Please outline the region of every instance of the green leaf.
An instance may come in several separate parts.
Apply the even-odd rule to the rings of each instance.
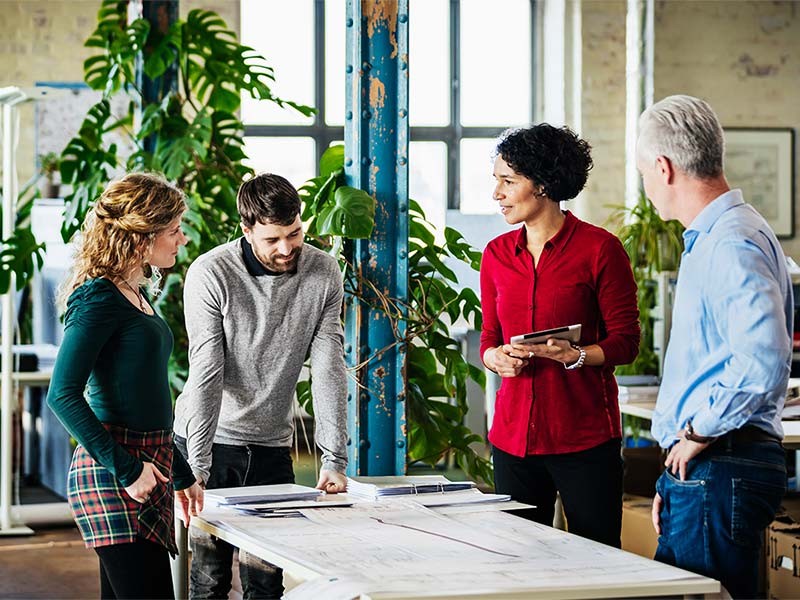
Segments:
[[[172,24],[167,34],[162,36],[155,30],[151,31],[151,38],[158,36],[157,43],[153,44],[153,39],[148,39],[148,45],[145,51],[144,74],[151,79],[155,79],[163,75],[175,62],[179,55],[179,51],[182,45],[183,24],[180,20]]]
[[[36,271],[43,267],[45,245],[37,243],[29,227],[18,227],[10,238],[3,240],[2,247],[0,251],[0,293],[7,293],[11,285],[11,273],[16,276],[16,289],[20,290],[26,286]]]
[[[311,114],[314,109],[292,102],[285,101],[272,94],[269,84],[274,79],[273,70],[262,56],[250,47],[238,44],[234,33],[227,29],[227,25],[217,14],[210,11],[196,9],[189,12],[183,32],[185,40],[181,60],[186,66],[186,79],[198,99],[206,106],[230,112],[236,111],[240,103],[240,92],[247,93],[254,98],[270,101],[297,110],[305,115]]]
[[[72,186],[73,191],[65,198],[66,207],[65,220],[62,226],[62,236],[67,242],[79,227],[92,203],[102,190],[104,184],[109,180],[109,171],[117,166],[116,145],[105,145],[103,134],[107,129],[107,123],[111,118],[110,106],[108,100],[103,100],[91,107],[82,124],[77,136],[70,141],[61,156],[60,169],[62,181]]]
[[[344,159],[345,149],[344,145],[338,144],[340,145],[334,145],[325,150],[320,160],[319,170],[322,177],[327,177],[333,173],[337,172],[344,168]]]
[[[344,236],[354,239],[364,239],[370,236],[374,227],[375,201],[370,195],[361,190],[347,186],[343,186],[335,190],[333,203],[327,203],[322,207],[318,216],[318,230],[320,234]]]
[[[427,224],[416,219],[411,219],[409,225],[409,240],[418,240],[420,248],[426,248],[434,245],[435,241],[435,237]]]
[[[296,383],[296,393],[299,405],[310,415],[314,417],[313,398],[311,386],[311,379],[309,374],[309,380],[301,380]]]
[[[149,33],[150,25],[148,21],[139,18],[127,26],[127,2],[121,2],[105,0],[98,13],[98,26],[85,44],[86,47],[102,49],[102,53],[89,58],[84,63],[84,80],[93,89],[103,91],[105,98],[121,89],[135,86],[135,64],[138,54],[142,49]]]
[[[197,163],[205,160],[208,152],[208,148],[212,135],[212,118],[205,109],[199,112],[190,124],[180,115],[171,116],[164,120],[163,128],[168,129],[172,128],[177,135],[169,139],[160,136],[156,147],[155,155],[163,170],[166,177],[173,180],[177,179],[188,169]]]

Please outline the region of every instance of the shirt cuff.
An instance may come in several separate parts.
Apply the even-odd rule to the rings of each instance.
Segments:
[[[730,430],[724,430],[720,423],[718,417],[710,414],[708,411],[702,411],[696,415],[691,419],[692,425],[695,435],[706,437],[718,437],[728,432]],[[685,423],[678,425],[685,426]]]
[[[124,473],[118,475],[118,479],[123,486],[123,487],[127,487],[136,482],[143,470],[143,463],[135,458],[131,457],[135,461],[132,465],[131,469]]]
[[[202,487],[206,486],[210,477],[210,472],[197,467],[193,467],[192,472],[193,470],[193,475],[195,479]]]
[[[197,477],[193,474],[188,475],[184,475],[173,479],[173,487],[176,491],[186,489],[190,487],[197,482]]]
[[[344,474],[346,470],[347,465],[342,463],[328,460],[323,460],[321,470],[326,470]]]

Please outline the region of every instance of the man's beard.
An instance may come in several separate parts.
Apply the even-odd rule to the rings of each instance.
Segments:
[[[255,246],[252,246],[255,256],[264,267],[264,268],[270,271],[279,273],[296,271],[297,266],[301,252],[302,246],[295,248],[288,257],[282,257],[280,254],[276,253],[269,257],[262,255]]]

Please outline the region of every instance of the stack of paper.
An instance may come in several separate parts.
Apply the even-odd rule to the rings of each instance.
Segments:
[[[504,494],[499,494],[483,493],[475,487],[468,490],[456,491],[443,494],[427,494],[418,496],[412,499],[426,507],[435,507],[474,504],[485,504],[511,501],[510,495]]]
[[[428,493],[442,493],[469,489],[476,486],[472,481],[450,481],[446,477],[437,475],[427,475],[425,476],[392,476],[360,477],[348,478],[347,492],[355,497],[371,499],[388,496],[421,494]]]
[[[322,490],[294,484],[278,484],[276,485],[267,485],[209,489],[205,490],[205,499],[210,502],[222,505],[292,501],[300,501],[313,500],[322,494]]]
[[[618,396],[620,403],[655,403],[658,395],[659,386],[630,386],[620,385]]]

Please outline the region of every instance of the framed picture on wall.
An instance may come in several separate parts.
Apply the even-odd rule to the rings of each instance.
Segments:
[[[742,188],[745,201],[754,206],[765,218],[779,238],[790,238],[794,236],[794,130],[790,128],[724,128],[726,147],[724,163],[726,176],[731,188]]]

